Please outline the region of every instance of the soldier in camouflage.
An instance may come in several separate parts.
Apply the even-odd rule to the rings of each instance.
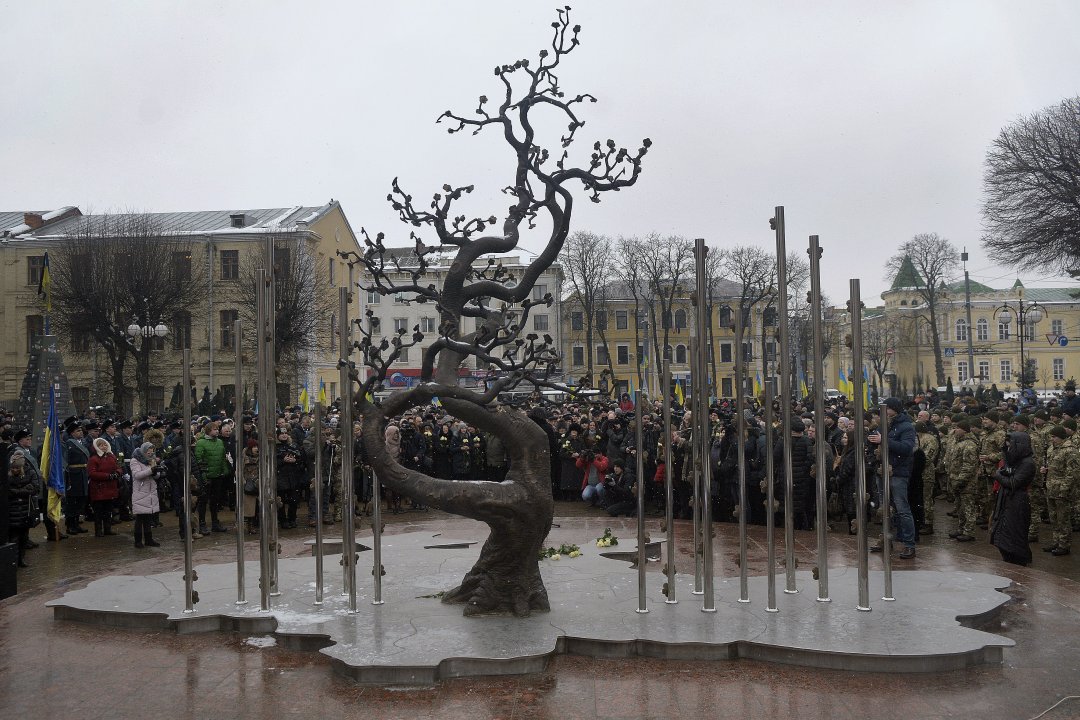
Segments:
[[[1080,467],[1079,456],[1067,441],[1067,432],[1063,426],[1055,426],[1049,431],[1050,443],[1046,453],[1046,464],[1041,468],[1045,478],[1045,489],[1049,504],[1051,522],[1052,540],[1050,545],[1043,547],[1044,551],[1049,552],[1055,556],[1070,555],[1071,537],[1071,507],[1074,488],[1074,480]]]
[[[928,422],[921,421],[915,424],[918,448],[922,450],[925,460],[922,470],[921,479],[912,479],[921,481],[923,488],[923,524],[919,529],[919,535],[928,535],[933,534],[934,512],[935,503],[934,494],[934,488],[940,451],[940,444],[938,438],[931,430]]]
[[[985,529],[988,524],[990,515],[995,505],[995,498],[993,492],[993,479],[998,463],[1002,460],[1006,438],[1006,433],[999,425],[1000,417],[996,411],[991,410],[984,414],[982,420],[983,432],[979,439],[980,485],[980,510],[978,518],[978,525]]]
[[[949,476],[957,498],[958,529],[950,534],[950,537],[960,542],[970,542],[975,539],[974,534],[978,511],[977,498],[981,492],[979,448],[971,432],[972,428],[970,420],[965,417],[953,423],[955,438],[949,461]]]

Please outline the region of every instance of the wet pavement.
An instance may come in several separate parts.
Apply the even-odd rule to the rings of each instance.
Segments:
[[[1080,694],[1080,562],[1075,555],[1057,559],[1036,550],[1034,564],[1026,569],[1003,563],[982,532],[977,542],[960,545],[944,537],[950,525],[940,504],[936,535],[925,538],[915,562],[893,561],[894,568],[980,571],[1012,578],[1011,601],[986,629],[1017,641],[1002,665],[938,674],[881,674],[817,670],[744,660],[705,662],[555,657],[544,672],[529,676],[445,681],[434,687],[391,689],[361,686],[331,672],[329,658],[279,647],[269,638],[230,633],[188,635],[94,627],[54,620],[43,604],[102,575],[182,571],[182,550],[173,516],[154,534],[163,547],[135,550],[128,535],[105,538],[77,536],[29,551],[30,568],[20,571],[20,594],[0,603],[0,718],[61,714],[83,718],[222,718],[318,716],[337,718],[711,718],[720,716],[826,718],[1033,718],[1066,695]],[[608,518],[577,503],[557,503],[557,519],[548,542],[591,542],[608,527],[633,545],[634,521]],[[476,525],[433,511],[387,516],[387,533],[422,530],[461,537]],[[718,574],[737,575],[737,527],[718,522],[714,551]],[[216,534],[196,542],[196,562],[228,562],[236,558],[233,534]],[[830,566],[854,565],[854,536],[830,533]],[[763,528],[751,527],[749,573],[764,574],[766,559]],[[676,524],[678,572],[693,572],[688,523]],[[314,531],[304,527],[282,533],[283,555],[299,556],[308,552],[303,543]],[[796,532],[796,553],[800,569],[816,564],[815,535]],[[1050,720],[1080,717],[1080,700],[1069,700],[1041,717]],[[651,535],[659,535],[659,520],[648,519]],[[256,558],[256,544],[247,544],[247,557]],[[370,535],[369,521],[363,520],[361,535]],[[873,605],[882,589],[870,587]],[[880,567],[880,558],[872,555],[871,567]]]

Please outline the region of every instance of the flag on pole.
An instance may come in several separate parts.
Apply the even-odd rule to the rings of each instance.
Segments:
[[[317,401],[325,406],[327,402],[326,390],[324,381],[320,379],[320,383],[319,392],[317,397]]]
[[[763,387],[760,373],[757,373],[754,378],[753,387],[754,396],[757,397],[761,395],[763,391]]]
[[[871,407],[869,392],[869,376],[866,368],[864,365],[863,370],[863,402],[865,410],[869,410]]]
[[[800,373],[800,380],[799,378],[801,396],[805,398],[809,396],[809,392],[806,380],[806,376],[805,373]]]
[[[839,368],[839,377],[838,388],[841,393],[846,397],[850,395],[848,387],[847,379],[843,368]]]
[[[63,460],[60,439],[59,422],[56,409],[55,386],[50,386],[49,395],[49,409],[46,423],[44,440],[40,465],[40,472],[46,483],[48,490],[47,513],[54,523],[59,524],[61,520],[61,500],[65,492],[65,484],[63,470]]]
[[[302,388],[299,397],[299,404],[301,405],[302,411],[306,413],[310,411],[310,401],[308,392],[306,384]]]
[[[682,381],[677,381],[675,389],[675,398],[677,402],[680,407],[684,405],[685,396],[683,390]]]
[[[38,285],[37,292],[43,299],[46,312],[51,312],[51,284],[50,261],[48,252],[45,252]]]

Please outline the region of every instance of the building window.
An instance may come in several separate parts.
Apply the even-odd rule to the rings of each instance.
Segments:
[[[752,342],[747,341],[742,343],[744,357],[744,361],[748,362],[753,361],[753,347]]]
[[[547,285],[545,284],[537,284],[533,286],[532,293],[532,299],[539,302],[543,301],[548,292]]]
[[[290,248],[275,245],[274,252],[274,271],[275,277],[279,276],[283,276],[288,273],[291,267],[291,252]]]
[[[664,329],[670,329],[672,325],[671,311],[663,311],[661,315],[661,327]]]
[[[1065,362],[1063,358],[1054,358],[1052,362],[1053,380],[1058,381],[1065,379]]]
[[[403,346],[400,350],[398,360],[405,363],[409,362],[409,352],[410,348]]]
[[[981,342],[985,342],[989,340],[989,332],[988,328],[989,326],[988,321],[984,318],[980,318],[976,324],[976,339]]]
[[[998,322],[998,341],[1006,341],[1010,339],[1010,330],[1009,332],[1010,324]]]
[[[148,402],[149,410],[158,414],[163,414],[165,406],[165,388],[161,385],[151,385],[148,389]]]
[[[604,311],[596,311],[595,316],[595,326],[598,330],[603,331],[607,329],[607,313]]]
[[[548,315],[542,313],[542,315],[533,315],[533,329],[537,331],[547,331],[549,328]]]
[[[234,323],[238,318],[238,311],[235,309],[226,309],[219,312],[220,331],[221,343],[221,349],[226,350],[232,349],[235,341],[234,331]]]
[[[622,365],[629,364],[629,346],[625,345],[617,345],[617,364]]]
[[[677,364],[687,364],[687,349],[685,345],[680,344],[675,347],[675,358],[674,362]]]
[[[221,280],[226,281],[238,280],[239,276],[239,250],[220,250],[220,270]]]
[[[27,353],[31,352],[35,340],[39,337],[44,334],[44,320],[42,315],[31,315],[26,317],[26,349]]]
[[[89,387],[71,387],[70,389],[72,402],[77,413],[84,414],[89,408]]]
[[[686,329],[687,325],[687,313],[683,308],[675,311],[674,315],[675,329],[678,330]]]
[[[1011,382],[1012,378],[1011,377],[1012,373],[1011,368],[1011,360],[1007,359],[1000,359],[1000,371],[999,382],[1006,383]]]
[[[961,318],[956,320],[955,327],[955,341],[966,341],[968,338],[968,326],[965,319]]]
[[[190,252],[174,252],[172,255],[172,266],[175,279],[185,281],[191,280],[191,256]]]
[[[173,345],[174,350],[191,349],[191,314],[186,311],[178,311],[173,315],[171,328]]]
[[[404,292],[400,292],[394,295],[394,303],[399,304],[407,304],[408,300]]]
[[[381,295],[377,292],[370,289],[367,293],[367,298],[366,300],[367,304],[379,304],[381,299]]]
[[[616,324],[616,329],[620,330],[624,330],[628,329],[628,311],[624,310],[615,310]]]
[[[983,360],[978,362],[978,374],[980,380],[988,380],[990,376],[990,362],[987,360]]]
[[[647,358],[644,345],[639,344],[637,347],[637,362],[639,366],[643,364]]]
[[[724,397],[733,397],[733,379],[729,377],[725,377],[721,379],[721,395]]]
[[[407,331],[407,326],[408,318],[394,318],[393,322],[394,324],[394,333],[399,334]]]
[[[336,285],[336,263],[334,257],[328,257],[328,266],[329,284],[332,286]]]
[[[72,352],[88,352],[90,348],[90,344],[91,336],[89,332],[82,330],[73,330],[71,338],[71,348]]]
[[[968,380],[969,376],[968,365],[968,361],[957,361],[957,373],[959,382],[964,382]]]
[[[335,346],[334,340],[337,334],[337,322],[336,313],[331,313],[329,320],[329,331],[328,335],[329,341],[328,345],[331,349]]]
[[[763,325],[767,327],[776,327],[777,323],[777,311],[775,307],[769,306],[763,310],[762,319]]]
[[[719,308],[718,317],[718,327],[723,328],[731,328],[733,324],[732,319],[733,314],[731,307],[725,305]]]
[[[571,313],[571,329],[579,331],[583,329],[583,312],[579,311],[575,311]]]
[[[1051,321],[1051,332],[1055,335],[1060,336],[1064,333],[1063,320],[1059,319],[1055,319]]]
[[[722,363],[732,363],[732,345],[729,343],[722,343],[720,346],[720,354]]]
[[[1035,323],[1029,320],[1024,323],[1024,327],[1025,341],[1033,341],[1035,338]]]
[[[44,264],[44,256],[29,256],[27,259],[27,285],[36,286],[40,284],[42,272]]]
[[[576,367],[584,366],[585,362],[584,357],[584,346],[572,346],[572,365]]]
[[[596,363],[600,365],[608,365],[610,362],[606,346],[601,344],[596,346]]]
[[[420,330],[424,333],[430,333],[435,332],[436,326],[436,319],[433,317],[422,317],[420,320]]]
[[[765,354],[766,360],[771,361],[776,361],[777,357],[777,348],[775,340],[771,340],[766,343],[765,350]]]

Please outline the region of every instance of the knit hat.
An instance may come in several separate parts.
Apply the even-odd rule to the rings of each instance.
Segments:
[[[1030,416],[1023,414],[1019,414],[1011,417],[1011,422],[1023,425],[1025,427],[1030,427],[1031,420]]]
[[[1077,421],[1072,418],[1068,418],[1061,423],[1062,427],[1068,430],[1077,431]]]
[[[971,422],[966,416],[954,421],[954,426],[966,432],[971,432]]]
[[[884,405],[898,414],[903,413],[903,405],[900,399],[896,397],[885,398]]]
[[[1036,411],[1033,415],[1034,418],[1043,420],[1044,421],[1049,421],[1049,414],[1045,409],[1041,409]]]
[[[1049,431],[1049,435],[1063,439],[1065,439],[1069,436],[1063,426],[1053,426]]]

